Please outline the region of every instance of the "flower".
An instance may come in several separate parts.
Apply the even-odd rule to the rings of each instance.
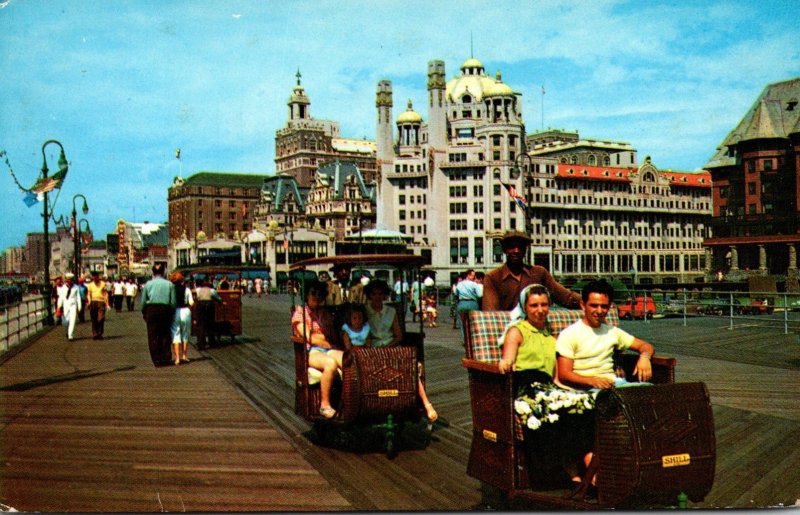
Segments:
[[[587,392],[564,390],[552,384],[546,384],[535,382],[530,385],[527,393],[517,398],[514,402],[515,413],[520,417],[522,423],[531,430],[539,429],[545,423],[556,423],[563,415],[574,414],[579,414],[594,408],[594,397]]]

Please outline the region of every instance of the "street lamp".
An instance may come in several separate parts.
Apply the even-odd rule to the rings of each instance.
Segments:
[[[526,153],[522,152],[515,157],[514,165],[511,170],[510,174],[512,179],[517,179],[524,173],[525,205],[524,209],[525,225],[525,231],[528,236],[532,238],[532,215],[530,190],[532,181],[531,177],[533,165],[531,156]],[[528,263],[532,262],[531,250],[531,246],[528,246]],[[527,167],[523,170],[519,163],[522,160],[527,160]]]
[[[86,198],[83,194],[79,193],[73,196],[72,203],[73,208],[71,222],[73,228],[74,248],[74,257],[73,272],[77,279],[80,273],[79,262],[80,247],[79,238],[79,231],[77,219],[77,213],[75,201],[79,197],[83,199],[83,205],[82,210],[83,214],[88,214],[89,210],[88,204]]]
[[[76,277],[77,277],[81,274],[82,266],[82,250],[81,248],[83,233],[87,233],[89,235],[86,242],[87,246],[91,241],[90,226],[88,220],[82,217],[78,222],[76,226],[77,238],[78,243],[76,257],[76,266],[77,270]],[[87,225],[85,230],[82,229],[82,224]]]
[[[48,202],[48,192],[43,192],[43,219],[44,241],[44,292],[45,314],[45,325],[52,325],[54,323],[52,311],[50,275],[49,271],[50,257],[49,225]],[[64,180],[68,170],[68,163],[66,159],[64,149],[62,144],[56,140],[51,139],[46,141],[42,146],[43,165],[41,171],[43,180],[47,179],[49,170],[48,170],[45,152],[45,147],[51,143],[59,146],[60,150],[60,156],[58,161],[60,180]]]

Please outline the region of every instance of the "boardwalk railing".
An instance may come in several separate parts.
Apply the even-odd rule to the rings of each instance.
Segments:
[[[21,301],[6,305],[0,306],[0,357],[16,345],[23,342],[45,328],[46,315],[44,298],[41,294],[25,296]]]
[[[649,297],[654,300],[656,308],[656,317],[665,316],[683,316],[683,326],[687,325],[690,318],[696,316],[712,316],[728,318],[731,330],[738,325],[760,325],[783,328],[784,334],[800,331],[800,293],[753,292],[737,292],[708,290],[696,291],[679,291],[643,290],[631,290],[631,298]],[[654,317],[641,308],[648,302],[631,302],[631,313],[637,318],[643,318],[646,322]],[[617,305],[626,305],[625,301],[618,301]]]

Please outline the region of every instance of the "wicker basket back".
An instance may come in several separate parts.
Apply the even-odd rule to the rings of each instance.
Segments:
[[[701,501],[713,486],[716,453],[713,416],[708,392],[704,383],[679,383],[641,387],[618,388],[601,392],[597,399],[597,446],[600,466],[597,478],[600,505],[616,506],[626,500],[633,502],[674,504],[678,493],[685,492],[693,502]]]
[[[347,353],[343,369],[343,382],[341,404],[341,418],[343,422],[350,422],[360,418],[366,418],[391,414],[400,415],[413,412],[416,408],[417,398],[417,363],[415,347],[400,346],[388,348],[355,348]]]

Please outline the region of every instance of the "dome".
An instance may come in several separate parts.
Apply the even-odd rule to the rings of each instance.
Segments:
[[[502,82],[501,74],[498,70],[494,84],[491,87],[484,91],[484,97],[510,96],[514,96],[515,94],[511,87]]]
[[[196,240],[199,241],[205,241],[207,240],[207,236],[205,232],[201,230],[196,234]]]
[[[461,76],[447,82],[446,89],[446,96],[449,101],[454,102],[460,102],[465,94],[472,95],[472,102],[481,102],[487,91],[489,91],[494,87],[495,81],[486,75],[483,65],[480,61],[474,58],[469,58],[461,65]]]
[[[449,101],[456,102],[460,102],[463,96],[468,93],[473,97],[473,101],[480,101],[483,99],[485,92],[494,88],[494,80],[484,75],[465,75],[448,81],[446,88],[446,94]]]
[[[471,68],[478,68],[482,71],[484,67],[483,66],[481,62],[477,59],[473,58],[468,58],[462,65],[460,69],[463,71],[466,69]]]
[[[397,124],[406,123],[422,123],[422,116],[413,109],[412,101],[409,98],[407,110],[400,114],[397,118]]]
[[[298,103],[303,104],[310,104],[309,100],[305,93],[304,89],[301,84],[301,74],[299,68],[296,75],[297,79],[297,83],[293,90],[292,95],[289,97],[288,104]]]

